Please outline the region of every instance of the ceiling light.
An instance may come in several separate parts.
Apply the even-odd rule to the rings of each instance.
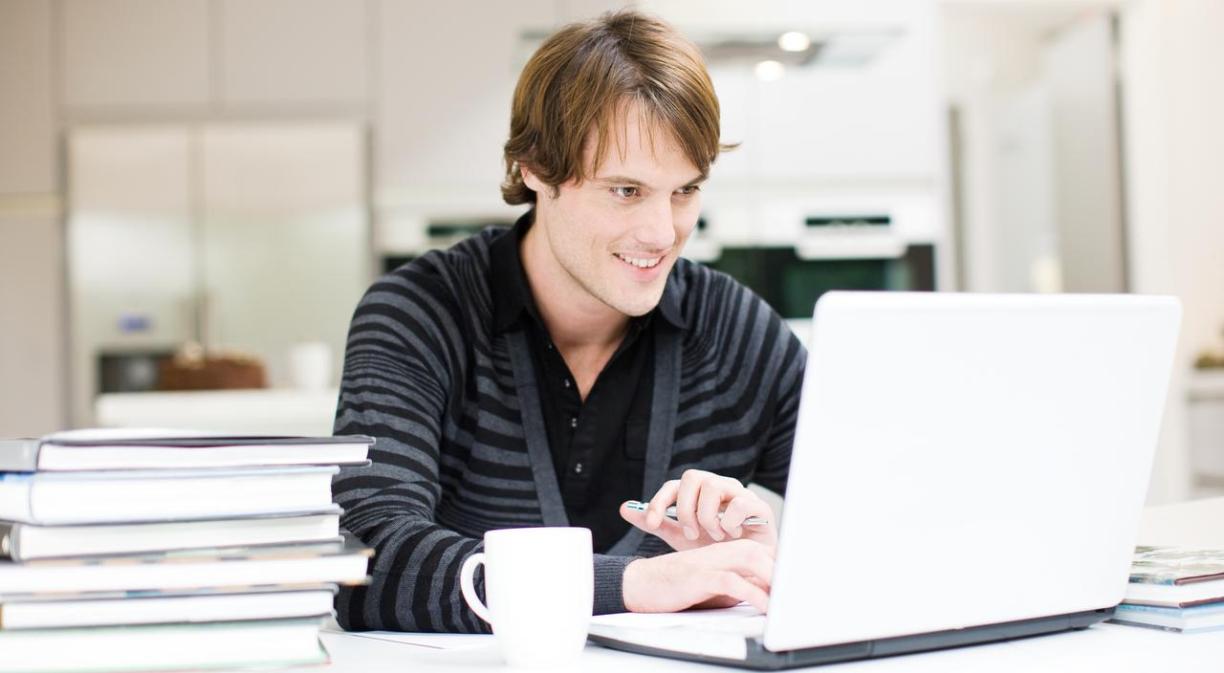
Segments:
[[[785,68],[783,64],[775,60],[764,60],[757,63],[754,68],[755,75],[759,80],[767,82],[776,81],[782,78],[785,73]]]
[[[791,31],[783,34],[778,38],[777,43],[780,49],[789,52],[800,52],[805,51],[811,46],[811,39],[804,33],[796,31]]]

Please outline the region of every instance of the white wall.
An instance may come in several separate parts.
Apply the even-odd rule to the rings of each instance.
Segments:
[[[202,0],[61,0],[58,20],[59,44],[63,73],[60,83],[65,104],[72,107],[161,108],[207,105],[212,93],[209,66],[209,1]]]
[[[1060,26],[1106,6],[1120,16],[1120,59],[1127,284],[1133,292],[1177,295],[1184,304],[1184,324],[1148,501],[1155,503],[1176,501],[1197,495],[1188,451],[1186,389],[1194,358],[1201,350],[1220,343],[1224,316],[1224,191],[1219,185],[1224,166],[1224,77],[1214,65],[1224,61],[1224,47],[1218,37],[1224,24],[1224,4],[1213,0],[1138,0],[1115,3],[1066,0],[1003,3],[946,0],[942,5],[946,15],[953,14],[945,59],[962,67],[951,69],[947,84],[951,100],[964,106],[966,134],[979,140],[966,148],[974,165],[966,177],[968,288],[976,290],[1009,289],[1000,250],[1006,238],[987,224],[1007,205],[988,186],[1002,180],[990,141],[1007,135],[991,110],[1001,91],[1016,90],[1040,74],[1045,38]]]
[[[1017,128],[1019,124],[1038,123],[1048,132],[1049,119],[1041,119],[1042,108],[1048,109],[1048,92],[1033,87],[1041,72],[1041,37],[1050,25],[1065,20],[1061,12],[1051,17],[1013,16],[988,3],[964,4],[941,3],[941,80],[947,105],[956,106],[960,112],[962,149],[960,181],[963,289],[982,292],[1031,291],[1028,275],[1013,258],[1018,246],[1024,258],[1043,246],[1025,234],[1033,229],[1053,231],[1052,192],[1033,173],[1048,152],[1049,139],[1040,137],[1041,127]],[[1018,177],[1013,190],[1004,193],[998,186]]]
[[[1175,501],[1193,495],[1186,444],[1185,380],[1196,353],[1219,342],[1224,319],[1224,189],[1220,188],[1224,165],[1224,74],[1216,65],[1224,61],[1224,44],[1218,39],[1224,22],[1224,5],[1214,0],[1184,0],[1177,2],[1134,0],[1122,15],[1124,88],[1131,283],[1135,291],[1174,294],[1182,300],[1184,313],[1178,362],[1162,436],[1162,445],[1152,486],[1152,501]]]
[[[1104,11],[1083,14],[1052,37],[1043,51],[1043,80],[1048,83],[1051,96],[1051,116],[1053,136],[1055,189],[1062,288],[1069,292],[1121,292],[1126,290],[1124,255],[1120,142],[1117,120],[1117,83],[1111,13]]]

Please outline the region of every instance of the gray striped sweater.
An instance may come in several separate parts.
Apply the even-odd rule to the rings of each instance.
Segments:
[[[345,509],[341,525],[375,549],[370,585],[342,589],[336,600],[337,617],[343,628],[483,633],[489,629],[465,605],[459,589],[459,570],[464,558],[481,549],[483,532],[495,528],[568,525],[552,462],[528,342],[522,330],[495,335],[489,281],[489,245],[501,231],[490,229],[443,251],[430,252],[384,276],[369,289],[355,311],[349,334],[335,426],[336,434],[367,434],[376,438],[369,466],[344,468],[334,482],[334,500]],[[665,291],[677,294],[687,327],[660,326],[655,335],[655,378],[641,499],[649,499],[663,483],[690,468],[703,469],[783,492],[788,469],[805,352],[787,326],[761,299],[725,275],[680,258],[669,276]],[[633,528],[605,554],[595,554],[595,613],[622,611],[621,583],[624,567],[634,558],[668,551],[661,541]]]

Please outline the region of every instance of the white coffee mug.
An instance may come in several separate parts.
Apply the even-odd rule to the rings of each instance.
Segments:
[[[492,530],[484,534],[484,551],[468,557],[461,569],[461,589],[466,602],[478,616],[491,625],[497,642],[508,664],[515,666],[555,666],[574,662],[584,649],[593,605],[593,564],[591,534],[587,528],[538,527]],[[482,562],[485,566],[485,592],[487,606],[481,602],[473,583],[474,571]]]
[[[323,342],[302,342],[294,344],[290,347],[288,356],[290,381],[295,388],[314,391],[325,390],[332,382],[332,354],[330,345]]]

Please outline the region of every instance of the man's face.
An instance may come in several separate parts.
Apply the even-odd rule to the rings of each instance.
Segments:
[[[688,159],[668,129],[653,127],[633,103],[625,107],[612,127],[605,158],[580,185],[572,181],[559,185],[557,195],[528,172],[524,180],[537,194],[536,226],[541,227],[549,254],[545,263],[558,265],[571,282],[558,289],[568,301],[589,302],[593,299],[627,316],[641,316],[659,304],[669,272],[697,221],[700,210],[699,184],[705,177]],[[584,160],[589,167],[594,156],[595,134],[588,136]]]

